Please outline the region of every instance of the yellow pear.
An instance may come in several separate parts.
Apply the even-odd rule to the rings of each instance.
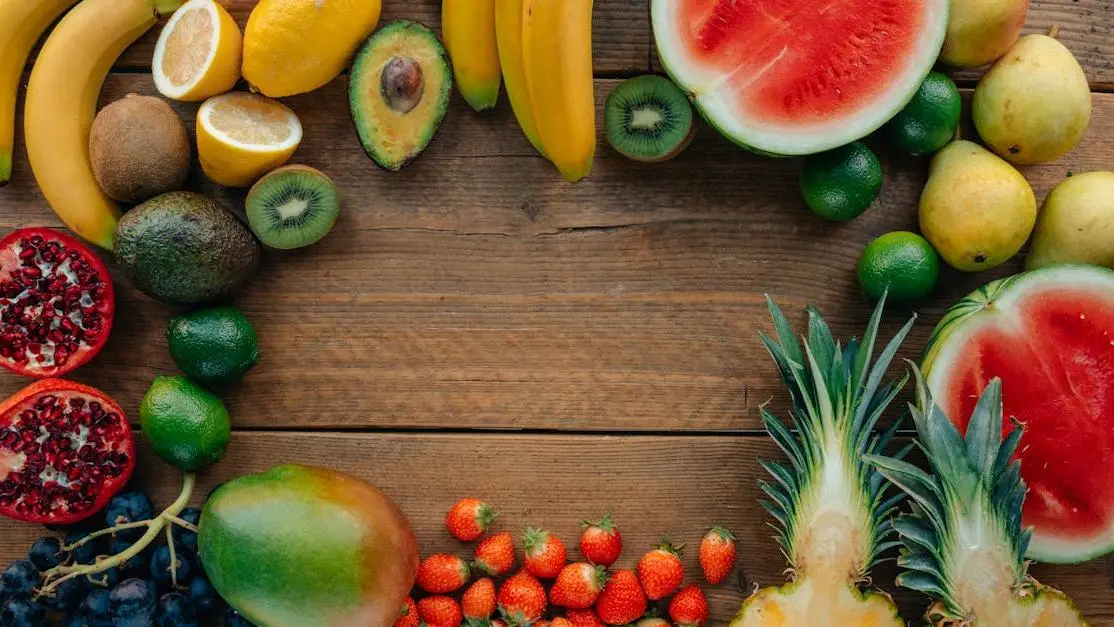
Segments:
[[[1024,165],[1043,163],[1057,159],[1071,151],[1083,137],[1090,122],[1092,107],[1091,93],[1086,76],[1072,53],[1056,39],[1043,35],[1028,35],[1020,39],[983,77],[978,84],[972,102],[972,116],[979,135],[995,152],[1012,163]]]
[[[1035,228],[1032,247],[1026,260],[1026,269],[1035,269],[1058,264],[1078,263],[1099,265],[1114,268],[1114,172],[1098,171],[1071,176],[1059,184],[1050,192],[1043,205]]]
[[[1030,236],[1036,217],[1036,201],[1033,191],[1024,177],[1008,163],[982,147],[970,141],[961,140],[953,142],[937,153],[930,164],[929,177],[920,199],[919,220],[921,231],[948,264],[961,271],[977,271],[996,267],[1015,255]]]
[[[944,45],[940,57],[941,62],[958,67],[977,67],[991,63],[1006,53],[1018,38],[1025,21],[1030,0],[952,0]]]

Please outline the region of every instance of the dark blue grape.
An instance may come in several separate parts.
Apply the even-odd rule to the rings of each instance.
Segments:
[[[85,578],[90,587],[111,588],[116,586],[119,582],[121,578],[121,574],[118,567],[113,567],[100,572],[86,575]]]
[[[38,627],[42,625],[45,614],[43,607],[39,604],[26,597],[15,597],[8,600],[0,609],[0,625],[7,627]]]
[[[64,613],[69,613],[76,609],[83,600],[88,592],[88,588],[83,578],[79,577],[64,581],[53,590],[53,596],[43,599],[44,604],[51,609]]]
[[[197,547],[197,534],[179,525],[174,525],[172,531],[174,539],[178,545],[195,551]],[[200,520],[201,510],[193,507],[184,509],[179,515],[179,518],[197,526]]]
[[[121,578],[145,577],[148,571],[150,558],[153,549],[150,545],[136,555],[124,562],[119,567]],[[121,538],[118,538],[112,543],[111,554],[116,555],[125,551],[133,545],[133,541]]]
[[[85,543],[73,550],[71,554],[75,562],[81,564],[92,564],[97,556],[102,552],[104,537],[99,537],[91,541]],[[87,531],[72,531],[65,536],[64,545],[71,545],[76,543],[88,536],[91,533]]]
[[[173,592],[162,595],[159,599],[156,624],[160,627],[184,627],[190,625],[196,626],[196,614],[194,608],[185,594]]]
[[[74,614],[65,618],[59,625],[59,627],[92,627],[80,614]]]
[[[0,575],[0,590],[9,597],[24,596],[29,596],[40,581],[40,573],[30,560],[17,560],[9,565]]]
[[[153,519],[155,515],[154,508],[149,498],[140,491],[129,491],[118,494],[111,500],[105,510],[105,522],[109,528],[117,525]],[[144,528],[140,527],[116,532],[116,537],[134,540],[139,538],[144,532]]]
[[[111,615],[110,592],[104,589],[93,589],[85,598],[81,603],[78,612],[84,618],[90,627],[107,627],[111,625]]]
[[[150,574],[155,583],[165,588],[169,586],[172,581],[170,569],[171,557],[169,548],[166,544],[156,548],[151,556],[150,565]],[[176,580],[182,586],[188,581],[191,565],[186,556],[178,552],[177,559]]]
[[[154,582],[138,579],[129,579],[119,584],[110,591],[109,598],[110,613],[114,624],[119,627],[149,627],[154,619],[156,604],[156,588]]]
[[[255,627],[254,624],[249,621],[229,606],[224,613],[224,623],[225,627]]]
[[[58,538],[52,537],[41,537],[32,544],[29,550],[28,557],[38,570],[45,571],[55,567],[64,562],[67,556],[62,550],[62,543]]]
[[[220,605],[220,598],[206,577],[201,574],[197,574],[190,582],[188,588],[188,595],[195,609],[197,614],[202,616],[207,615],[214,611]]]

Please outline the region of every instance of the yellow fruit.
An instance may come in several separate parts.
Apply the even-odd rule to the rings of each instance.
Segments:
[[[302,138],[302,127],[294,112],[279,102],[257,95],[244,92],[232,92],[208,100],[200,107],[197,117],[197,148],[203,171],[213,182],[230,187],[247,187],[266,173],[284,164],[296,150]]]
[[[442,29],[444,44],[449,54],[458,89],[464,99],[476,112],[493,108],[497,102],[501,80],[500,67],[495,28],[495,0],[442,0]]]
[[[977,67],[991,63],[1006,53],[1018,38],[1024,24],[1030,0],[951,0],[945,41],[940,56],[940,61],[956,67]]]
[[[245,29],[242,74],[252,87],[265,95],[276,98],[312,91],[328,83],[344,69],[358,48],[373,30],[378,22],[381,6],[380,0],[261,0],[252,11]]]
[[[230,91],[240,78],[242,35],[231,15],[213,0],[191,0],[175,12],[161,32],[154,53],[152,71],[156,87],[160,93],[168,98],[183,101],[199,101]]]
[[[498,54],[505,88],[515,116],[526,137],[539,153],[544,153],[534,118],[533,106],[530,100],[523,63],[523,31],[522,27],[523,7],[523,0],[495,0],[495,18]]]
[[[29,79],[26,98],[24,122],[28,156],[34,176],[47,202],[66,225],[81,237],[103,248],[112,249],[119,208],[97,185],[89,158],[88,141],[101,86],[116,59],[126,48],[154,25],[161,13],[169,13],[181,4],[180,0],[84,0],[61,20],[43,45]]]
[[[1039,213],[1031,249],[1026,260],[1026,269],[1036,269],[1052,265],[1070,263],[1091,264],[1114,268],[1114,172],[1098,171],[1073,175],[1057,185],[1048,195]]]
[[[528,92],[544,153],[569,182],[579,181],[590,172],[596,146],[596,123],[591,34],[592,0],[523,0],[523,61]]]

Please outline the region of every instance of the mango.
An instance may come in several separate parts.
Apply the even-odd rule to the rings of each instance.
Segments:
[[[390,627],[395,621],[415,580],[418,560],[416,540],[408,520],[393,502],[368,481],[333,470],[296,465],[283,465],[261,473],[236,478],[219,488],[205,505],[199,524],[198,551],[205,571],[218,593],[235,609],[258,627]]]
[[[951,0],[949,18],[940,61],[952,66],[968,68],[989,64],[1004,55],[1015,42],[1020,34],[1026,18],[1030,0]]]
[[[1032,247],[1026,260],[1026,269],[1030,270],[1058,264],[1091,264],[1114,268],[1114,172],[1096,171],[1071,176],[1059,184],[1050,192],[1041,209],[1034,232]]]

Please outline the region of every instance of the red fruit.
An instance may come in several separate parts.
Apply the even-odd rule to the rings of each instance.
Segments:
[[[523,541],[525,549],[524,566],[525,571],[537,577],[545,579],[553,579],[560,573],[567,561],[567,552],[564,543],[550,532],[531,528],[525,531],[523,535]]]
[[[434,554],[421,561],[417,573],[417,584],[427,592],[435,594],[442,594],[454,591],[462,587],[468,582],[471,573],[468,564],[460,557],[449,554]]]
[[[487,537],[476,546],[475,553],[474,566],[492,576],[501,576],[511,571],[515,562],[515,552],[512,534],[508,532],[502,532]]]
[[[404,605],[401,609],[401,614],[392,627],[418,627],[421,621],[419,614],[418,608],[413,598],[407,597]]]
[[[551,627],[551,621],[546,620],[542,619],[531,623],[532,627]]]
[[[595,604],[608,578],[606,569],[601,566],[596,566],[583,561],[565,566],[558,575],[550,591],[550,600],[553,605],[576,609],[586,609]]]
[[[736,557],[735,535],[723,527],[714,526],[708,531],[701,541],[699,549],[699,561],[708,584],[719,584],[724,580],[733,568]]]
[[[607,625],[625,625],[634,621],[643,616],[647,608],[647,600],[636,575],[632,570],[622,569],[614,571],[602,591],[596,604],[596,611],[601,620]]]
[[[78,522],[101,510],[127,483],[134,469],[136,453],[132,432],[125,414],[113,400],[95,388],[60,379],[44,379],[27,386],[0,405],[0,515],[26,522],[66,525]],[[65,485],[55,478],[65,477]]]
[[[683,588],[674,596],[669,605],[669,614],[673,621],[680,627],[696,627],[707,621],[709,614],[708,604],[703,591],[699,586],[692,584]]]
[[[534,622],[541,618],[547,608],[546,593],[541,583],[533,576],[524,572],[519,572],[506,580],[499,589],[498,602],[501,612],[510,626],[523,625]]]
[[[603,623],[592,609],[568,609],[565,616],[574,627],[604,627]]]
[[[497,610],[496,589],[493,580],[487,577],[476,580],[464,593],[461,601],[464,618],[489,619]]]
[[[90,360],[103,347],[111,331],[115,307],[115,297],[110,275],[98,256],[76,239],[59,231],[43,228],[25,228],[12,231],[0,241],[0,366],[19,374],[34,377],[62,376]]]
[[[463,621],[462,611],[459,604],[452,597],[442,596],[429,596],[418,601],[418,611],[422,621],[431,627],[459,627]]]
[[[670,622],[660,617],[646,617],[635,623],[635,627],[670,627]]]
[[[583,525],[584,529],[580,542],[580,549],[585,558],[596,565],[611,566],[618,558],[622,549],[622,543],[621,536],[617,527],[616,528],[608,515],[598,522],[584,521]]]
[[[549,622],[549,627],[576,627],[571,621],[564,617],[555,617]]]
[[[680,547],[673,547],[666,537],[658,548],[645,554],[640,560],[637,566],[637,570],[640,582],[648,599],[653,600],[659,600],[675,592],[683,582],[684,574],[684,566],[679,556]]]
[[[490,621],[490,627],[508,627],[506,622],[500,619],[494,619]]]
[[[451,507],[446,516],[445,523],[446,527],[451,534],[459,540],[467,542],[475,540],[484,534],[498,515],[491,506],[477,498],[466,498],[459,501]]]

